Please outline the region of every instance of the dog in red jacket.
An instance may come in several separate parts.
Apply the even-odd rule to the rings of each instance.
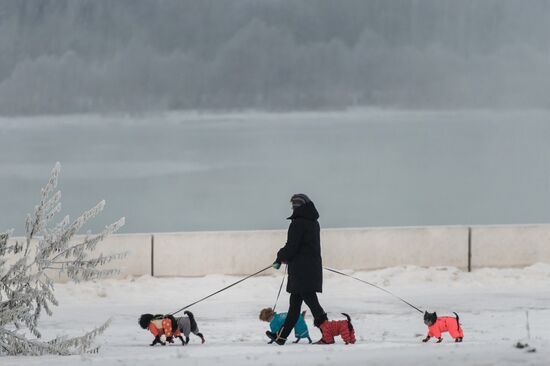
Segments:
[[[458,313],[454,313],[456,317],[437,317],[437,313],[429,313],[426,311],[424,315],[424,322],[428,327],[428,335],[421,341],[427,342],[433,337],[438,338],[437,343],[442,343],[442,333],[447,332],[455,339],[455,342],[462,342],[464,336],[463,331],[460,325]]]
[[[356,342],[355,333],[351,320],[350,316],[348,314],[342,313],[348,320],[335,320],[331,321],[327,320],[320,325],[319,328],[322,334],[322,338],[315,344],[335,344],[335,336],[341,336],[342,340],[347,344],[353,344]]]

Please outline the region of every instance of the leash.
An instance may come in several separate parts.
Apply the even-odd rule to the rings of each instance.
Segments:
[[[423,313],[424,312],[417,307],[398,296],[387,290],[374,284],[369,282],[350,275],[339,271],[337,270],[326,267],[322,267],[327,271],[342,275],[343,276],[348,277],[366,284],[376,288],[382,291],[387,293],[392,296],[398,299],[409,306],[421,313]]]
[[[287,265],[285,265],[285,269],[283,277],[280,285],[276,299],[273,307],[273,311],[275,311],[280,295],[282,290],[285,279],[287,272]]]
[[[248,279],[268,270],[268,269],[272,268],[272,264],[252,274],[245,277],[240,280],[233,283],[215,292],[196,301],[183,307],[180,309],[170,314],[172,316],[180,312],[209,298],[230,288]]]

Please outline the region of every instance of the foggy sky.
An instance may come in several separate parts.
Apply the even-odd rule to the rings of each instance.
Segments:
[[[355,106],[388,106],[402,108],[459,108],[463,107],[548,108],[550,85],[550,2],[545,0],[369,0],[326,1],[272,0],[193,1],[171,0],[0,0],[0,113],[4,115],[183,109],[218,110],[252,109],[273,110],[331,109]]]

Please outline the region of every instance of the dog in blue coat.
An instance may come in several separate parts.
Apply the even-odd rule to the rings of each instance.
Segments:
[[[271,308],[265,308],[261,310],[259,317],[261,321],[270,322],[270,331],[267,331],[266,334],[272,341],[268,343],[273,343],[273,335],[275,335],[279,332],[283,325],[286,319],[287,313],[277,313]],[[308,339],[309,343],[312,343],[309,333],[307,325],[304,319],[306,311],[304,311],[299,317],[294,329],[296,340],[294,343],[298,343],[302,339]]]

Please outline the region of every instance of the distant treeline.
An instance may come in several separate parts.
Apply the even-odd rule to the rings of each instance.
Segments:
[[[328,109],[371,105],[412,108],[454,108],[469,107],[550,108],[550,0],[230,0],[0,0],[0,114],[73,113],[178,109],[226,110],[241,109],[283,110]]]

